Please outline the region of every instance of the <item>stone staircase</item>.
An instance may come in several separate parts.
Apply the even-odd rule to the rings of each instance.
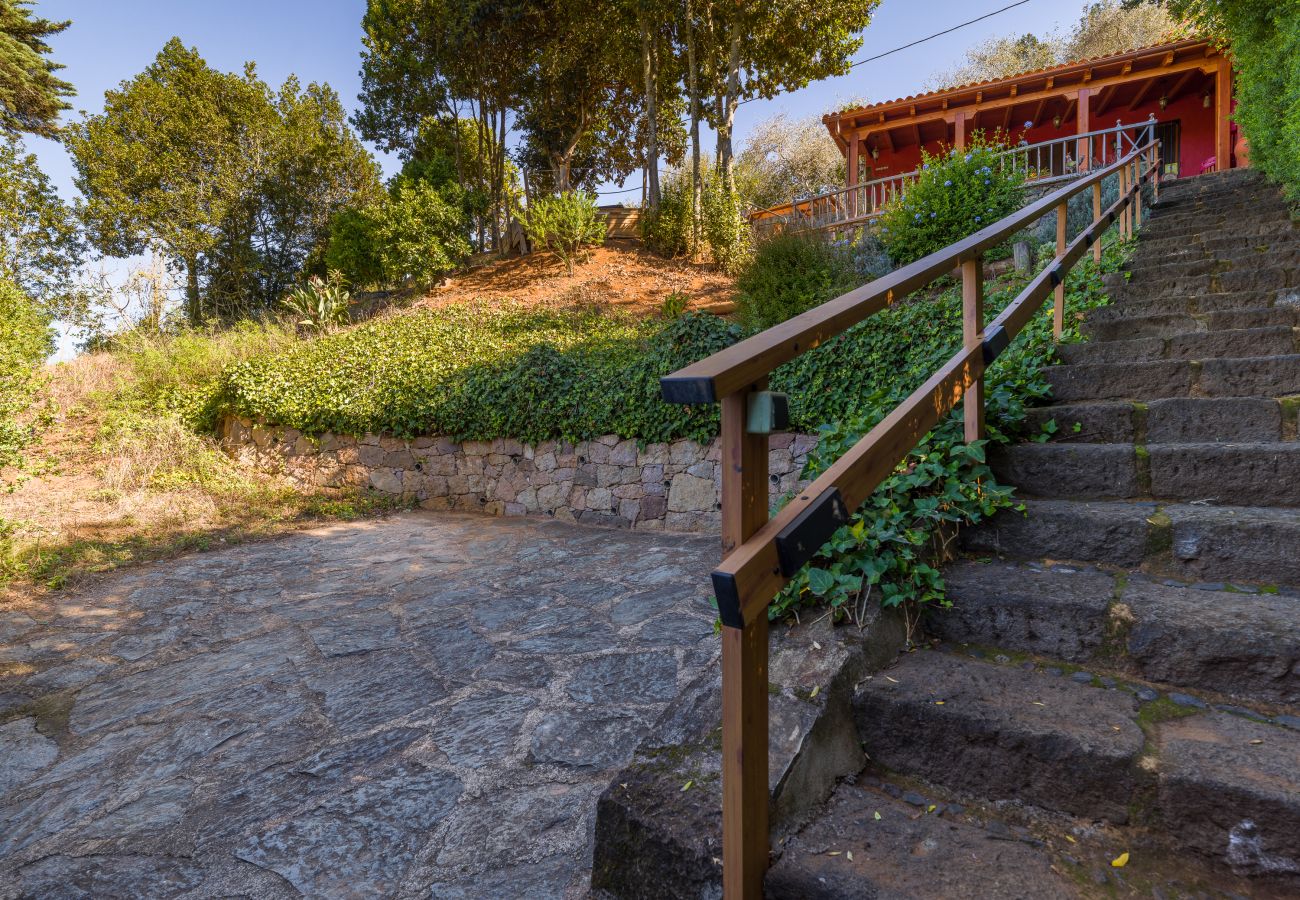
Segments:
[[[1145,227],[1127,274],[1113,278],[1111,306],[1090,315],[1090,342],[1063,348],[1064,364],[1050,372],[1056,403],[1034,414],[1059,426],[1054,441],[1008,447],[993,463],[999,478],[1018,487],[1027,507],[962,535],[967,557],[946,572],[952,609],[929,617],[931,649],[917,650],[861,684],[854,698],[855,721],[871,766],[834,795],[803,827],[784,838],[768,880],[768,897],[1300,897],[1300,588],[1300,444],[1296,435],[1300,387],[1300,236],[1276,190],[1247,170],[1169,183]]]

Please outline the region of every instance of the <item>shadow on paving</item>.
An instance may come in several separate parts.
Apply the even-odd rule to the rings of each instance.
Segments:
[[[381,522],[336,526],[136,570],[81,596],[47,597],[36,607],[0,611],[0,897],[184,897],[251,896],[569,897],[586,893],[596,798],[668,702],[717,656],[706,574],[717,559],[716,539],[589,529],[550,521],[411,513]]]

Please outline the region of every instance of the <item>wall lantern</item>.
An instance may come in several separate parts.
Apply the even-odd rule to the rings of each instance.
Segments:
[[[1167,95],[1162,95],[1159,100],[1159,105],[1162,110],[1166,109],[1169,103],[1169,99]]]
[[[1060,128],[1062,119],[1062,118],[1058,113],[1053,119],[1053,123],[1055,128]]]
[[[1211,94],[1207,92],[1203,97],[1203,107],[1207,109],[1211,107]]]
[[[877,147],[872,147],[870,151],[870,155],[873,160],[878,159],[879,155],[879,151]]]

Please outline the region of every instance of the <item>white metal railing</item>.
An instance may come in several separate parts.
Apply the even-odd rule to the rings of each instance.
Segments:
[[[1092,170],[1110,165],[1137,147],[1153,139],[1156,122],[1153,116],[1146,121],[1127,125],[1119,122],[1113,127],[1031,144],[1021,144],[999,152],[998,156],[1023,173],[1028,183],[1048,184],[1070,180]],[[790,203],[748,214],[751,226],[759,236],[787,230],[812,230],[842,228],[868,223],[879,216],[885,206],[902,195],[919,173],[915,171],[889,176],[801,199],[793,199]]]

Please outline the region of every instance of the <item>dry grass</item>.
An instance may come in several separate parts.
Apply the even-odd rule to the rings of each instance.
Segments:
[[[32,475],[9,493],[0,493],[0,601],[19,606],[36,601],[48,590],[76,588],[98,575],[125,566],[282,533],[326,522],[380,514],[396,508],[391,500],[357,492],[325,491],[304,493],[281,477],[242,469],[222,453],[212,438],[197,434],[171,415],[157,412],[139,401],[144,382],[170,377],[161,367],[141,379],[141,355],[94,353],[51,367],[44,397],[53,403],[55,419],[30,452]],[[229,346],[218,346],[214,353],[225,364],[239,355]],[[148,350],[155,355],[169,350],[161,345]]]

